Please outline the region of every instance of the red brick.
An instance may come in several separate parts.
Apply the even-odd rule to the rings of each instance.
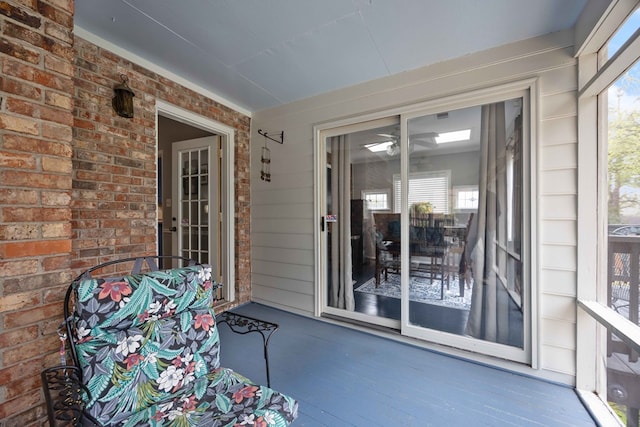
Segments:
[[[45,172],[56,173],[60,173],[66,175],[63,184],[65,183],[69,185],[62,189],[69,189],[71,183],[72,163],[71,159],[66,158],[54,157],[43,157],[41,159],[42,171]]]
[[[3,28],[3,34],[9,37],[17,39],[23,42],[29,43],[30,45],[50,51],[54,42],[52,39],[44,36],[40,33],[26,27],[19,25],[17,25],[10,21],[6,21]]]
[[[16,0],[15,3],[18,3],[23,5],[27,7],[28,9],[35,10],[37,9],[37,1],[39,0]]]
[[[73,138],[72,131],[72,127],[53,123],[49,123],[45,122],[41,124],[42,132],[42,137],[56,140],[60,141],[71,142]]]
[[[0,170],[0,181],[7,185],[12,185],[17,187],[34,188],[42,188],[68,190],[71,188],[71,176],[47,173],[39,173],[27,172],[16,170]]]
[[[60,191],[50,192],[44,191],[41,195],[41,201],[43,206],[50,206],[65,207],[70,205],[71,199],[71,194],[67,191]]]
[[[73,100],[72,96],[48,90],[45,93],[45,103],[52,106],[62,108],[62,109],[71,111],[73,108]]]
[[[55,256],[51,256],[43,258],[42,263],[42,268],[44,272],[61,270],[70,268],[71,262],[69,253],[63,255]],[[69,282],[71,278],[67,278],[63,279],[65,283]],[[45,300],[45,302],[50,302],[49,300]],[[53,284],[53,282],[49,282],[49,284]]]
[[[71,218],[71,213],[69,209],[61,208],[45,208],[37,207],[33,208],[21,207],[15,207],[11,206],[2,208],[2,217],[4,223],[17,222],[34,222],[57,221],[69,221]]]
[[[73,17],[71,13],[69,13],[68,6],[64,7],[63,10],[58,9],[48,4],[43,1],[38,1],[38,11],[45,17],[67,28],[73,28]]]
[[[0,404],[0,420],[4,420],[10,415],[19,413],[27,409],[31,408],[40,402],[40,393],[28,393],[14,399],[8,400]],[[11,424],[17,426],[17,424]]]
[[[67,253],[71,251],[71,240],[66,239],[64,240],[51,240],[33,241],[11,242],[0,244],[0,254],[4,254],[4,258],[11,258],[32,257],[44,255],[50,255],[54,254]]]
[[[23,360],[31,359],[43,354],[45,352],[52,352],[59,348],[60,344],[59,338],[57,336],[49,335],[50,336],[43,337],[35,341],[27,342],[23,343],[18,347],[10,349],[4,350],[2,356],[3,365],[6,366],[12,365]]]
[[[53,318],[60,318],[61,312],[61,305],[58,303],[53,303],[51,304],[43,305],[36,307],[15,312],[7,313],[4,315],[5,327],[8,329],[35,324],[43,320]]]
[[[73,123],[73,118],[71,112],[68,110],[64,110],[43,106],[40,109],[40,117],[41,119],[66,125],[71,126]]]
[[[57,39],[65,43],[72,44],[73,42],[73,32],[68,28],[53,22],[45,22],[45,34],[52,37]]]
[[[32,99],[37,100],[41,98],[42,94],[42,89],[29,84],[27,82],[14,80],[15,79],[3,78],[2,81],[2,90],[8,93],[13,94]]]
[[[40,63],[40,54],[38,50],[25,47],[23,44],[19,43],[3,38],[0,38],[0,52],[21,60],[36,64]]]
[[[41,24],[41,18],[35,14],[30,14],[29,12],[11,5],[5,1],[0,1],[0,14],[34,28],[39,28]]]
[[[1,369],[0,372],[0,385],[5,385],[12,382],[17,381],[26,376],[39,375],[39,373],[44,367],[42,361],[20,361],[22,362],[10,367]]]
[[[41,237],[41,225],[32,223],[30,224],[11,224],[7,225],[3,224],[0,224],[0,240],[23,240],[36,239]]]
[[[35,169],[36,163],[35,158],[31,155],[0,151],[0,167],[22,169]]]
[[[47,0],[47,2],[53,5],[57,8],[70,14],[73,15],[74,11],[74,1],[72,0]]]
[[[63,303],[65,295],[70,283],[66,283],[63,285],[58,287],[47,289],[44,293],[44,303]],[[58,321],[54,321],[50,327],[51,331],[55,331],[55,328],[61,323]],[[67,264],[69,264],[68,261],[68,256],[67,259]]]
[[[31,274],[35,274],[38,270],[39,266],[38,260],[32,260],[22,260],[0,261],[0,277],[9,277],[22,276]]]
[[[70,78],[73,77],[74,69],[73,64],[66,60],[50,56],[46,56],[44,61],[45,69],[61,74]]]
[[[0,129],[4,129],[21,133],[35,135],[39,135],[39,128],[38,121],[33,119],[29,119],[20,117],[11,116],[4,114],[0,113]]]
[[[31,153],[54,155],[64,157],[71,157],[72,153],[71,144],[38,139],[19,135],[4,135],[4,148],[8,149],[19,150]]]
[[[71,223],[47,223],[42,225],[42,238],[46,239],[57,238],[62,238],[71,239]]]
[[[45,271],[35,274],[23,275],[19,277],[8,278],[4,280],[4,292],[6,295],[14,293],[18,293],[27,291],[48,289],[59,286],[66,285],[72,280],[71,273],[67,269],[69,265],[69,255],[63,255],[43,258],[42,265],[49,260],[60,262],[57,268],[42,269]]]
[[[0,348],[8,348],[13,346],[23,341],[25,342],[29,341],[34,340],[38,337],[38,325],[32,325],[32,326],[16,329],[6,332],[0,333]]]
[[[7,391],[5,399],[12,399],[24,394],[31,392],[39,393],[41,386],[41,380],[39,375],[33,375],[35,376],[24,377],[17,381],[7,385]],[[22,427],[26,424],[21,424]]]
[[[22,292],[24,293],[14,294],[8,295],[0,298],[0,312],[12,311],[15,310],[36,305],[41,303],[40,292]]]
[[[30,205],[35,204],[38,199],[38,193],[33,190],[27,190],[19,188],[0,188],[0,200],[9,205]]]

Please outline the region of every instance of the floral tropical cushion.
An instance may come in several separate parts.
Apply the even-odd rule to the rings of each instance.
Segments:
[[[219,367],[219,340],[213,308],[213,291],[218,285],[211,280],[210,266],[197,265],[181,268],[131,275],[118,279],[84,279],[76,282],[76,331],[75,344],[84,382],[91,394],[86,406],[89,413],[104,425],[201,426],[227,426],[247,424],[250,420],[254,425],[271,426],[285,426],[296,417],[297,402],[266,387],[257,386],[233,371]]]

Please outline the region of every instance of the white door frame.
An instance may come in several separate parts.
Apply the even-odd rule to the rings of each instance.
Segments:
[[[528,365],[535,370],[540,366],[540,315],[538,276],[539,268],[537,255],[540,251],[537,225],[537,162],[540,146],[531,143],[537,141],[538,103],[539,94],[537,77],[448,96],[407,106],[403,106],[355,117],[327,122],[314,126],[314,221],[318,226],[314,229],[316,286],[315,291],[315,315],[319,317],[324,313],[339,315],[357,320],[367,321],[364,314],[348,313],[344,310],[334,313],[335,309],[327,308],[326,299],[321,284],[326,280],[324,268],[325,239],[321,227],[324,197],[325,151],[324,138],[366,128],[371,120],[383,119],[396,115],[401,117],[401,175],[406,178],[408,171],[407,159],[408,153],[408,143],[406,139],[406,119],[413,114],[424,114],[428,111],[436,113],[485,103],[508,97],[525,96],[526,121],[524,131],[529,150],[525,150],[524,171],[526,194],[523,198],[523,213],[528,216],[523,247],[524,255],[528,262],[525,266],[524,276],[528,281],[528,304],[524,328],[525,337],[523,349],[433,330],[428,330],[411,326],[408,321],[408,278],[402,279],[403,294],[400,327],[401,333],[404,337],[421,339],[434,344],[442,344],[453,348],[477,353],[481,356],[492,356]],[[408,214],[405,210],[402,214],[402,240],[408,245]],[[406,271],[409,264],[408,247],[404,247],[401,257],[401,270]],[[402,193],[407,197],[407,186]],[[405,179],[403,185],[408,186]]]
[[[157,120],[158,115],[208,131],[221,137],[222,155],[221,168],[219,172],[221,183],[221,192],[220,196],[222,223],[221,248],[223,248],[222,259],[220,270],[225,285],[223,297],[228,301],[233,301],[235,297],[235,192],[234,184],[235,180],[234,160],[235,129],[211,119],[183,109],[158,99],[156,103],[156,129],[158,129]],[[158,145],[156,133],[156,151]]]

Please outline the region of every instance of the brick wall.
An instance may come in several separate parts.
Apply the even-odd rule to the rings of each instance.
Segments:
[[[55,330],[61,319],[61,304],[63,292],[71,278],[71,212],[73,93],[73,0],[0,1],[0,91],[0,420],[0,424],[8,426],[26,426],[38,423],[45,413],[41,401],[39,372],[43,367],[57,364],[56,350],[58,342]]]
[[[235,175],[236,293],[241,303],[250,299],[250,245],[249,238],[250,216],[249,180],[250,168],[249,144],[250,118],[178,84],[128,61],[83,39],[75,37],[75,106],[73,132],[74,154],[72,206],[73,218],[73,269],[85,268],[108,260],[156,252],[156,100],[162,100],[234,128],[236,132],[235,143]],[[135,117],[130,119],[119,117],[112,110],[113,87],[121,82],[121,75],[127,75],[129,86],[135,94],[134,101]]]
[[[0,427],[42,425],[45,415],[39,377],[41,369],[58,364],[56,328],[61,320],[63,292],[78,270],[107,260],[155,252],[156,242],[156,100],[160,99],[232,127],[236,130],[235,157],[236,295],[239,303],[250,299],[249,118],[88,42],[73,36],[73,0],[0,0],[0,199]],[[136,94],[134,119],[119,118],[111,109],[112,88],[120,81],[120,74],[128,75],[129,85]]]

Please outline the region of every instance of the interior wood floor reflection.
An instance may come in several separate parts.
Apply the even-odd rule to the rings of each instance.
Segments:
[[[456,334],[464,334],[469,311],[459,309],[410,301],[409,315],[411,324],[423,327]],[[399,320],[401,315],[401,300],[396,298],[382,296],[359,292],[354,292],[355,300],[355,311],[369,315]],[[361,271],[354,274],[354,289],[361,285],[373,277],[374,273],[374,267],[372,261],[362,267]]]

